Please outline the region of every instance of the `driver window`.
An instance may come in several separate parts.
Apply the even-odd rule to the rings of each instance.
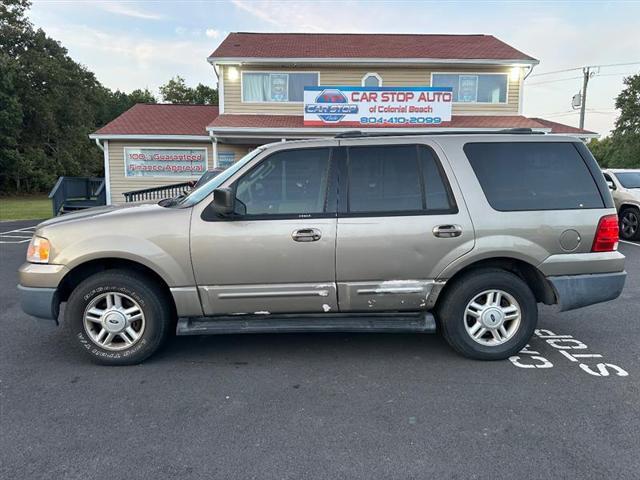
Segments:
[[[324,212],[328,178],[330,150],[326,148],[291,150],[275,153],[262,162],[239,180],[236,185],[236,200],[238,213],[245,215],[286,214],[318,214]]]

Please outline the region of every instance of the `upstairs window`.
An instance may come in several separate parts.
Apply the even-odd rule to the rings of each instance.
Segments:
[[[381,76],[376,73],[368,73],[362,78],[362,82],[361,82],[363,87],[381,87],[382,85],[382,80]]]
[[[318,73],[309,73],[305,72],[295,73],[263,72],[242,72],[242,102],[303,102],[304,86],[318,86]]]
[[[454,102],[463,103],[471,103],[498,104],[507,102],[507,96],[508,74],[504,73],[492,74],[494,73],[432,73],[432,87],[449,87],[453,89],[453,96]]]

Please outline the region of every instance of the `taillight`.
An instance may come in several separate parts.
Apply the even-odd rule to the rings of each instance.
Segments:
[[[592,247],[592,252],[608,252],[617,250],[619,239],[619,228],[617,215],[613,214],[611,215],[603,216],[599,221]]]

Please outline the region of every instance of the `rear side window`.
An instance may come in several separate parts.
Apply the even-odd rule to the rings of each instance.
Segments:
[[[348,198],[349,212],[353,214],[397,214],[451,213],[456,209],[450,190],[444,180],[442,171],[432,151],[423,145],[398,145],[396,146],[382,146],[348,147]]]
[[[525,142],[505,143],[469,143],[464,146],[464,150],[490,204],[494,209],[501,211],[555,210],[601,208],[605,207],[597,186],[585,162],[573,143]]]
[[[419,172],[416,156],[416,147],[412,145],[392,147],[358,147],[349,149],[349,206],[351,212],[413,211],[418,211],[422,209],[422,197]]]

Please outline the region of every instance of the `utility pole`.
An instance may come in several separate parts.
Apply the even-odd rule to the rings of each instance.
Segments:
[[[584,129],[584,124],[586,104],[588,82],[590,78],[591,74],[589,66],[583,68],[583,84],[581,98],[581,104],[579,126],[580,129]]]

